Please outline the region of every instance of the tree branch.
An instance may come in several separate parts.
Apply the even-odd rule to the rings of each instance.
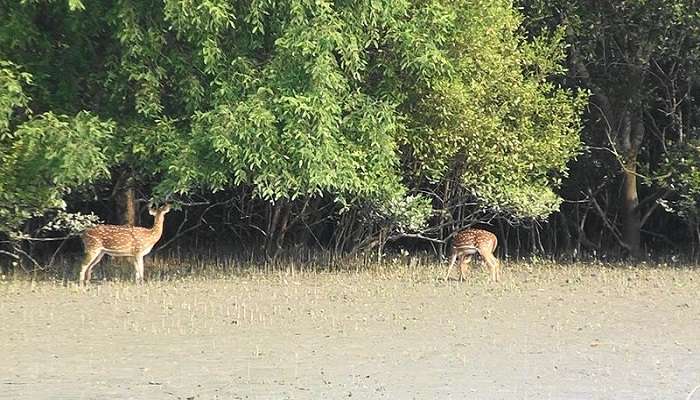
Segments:
[[[617,230],[609,221],[606,214],[594,197],[589,189],[590,198],[591,202],[601,218],[604,224],[613,235],[620,245],[627,250],[630,250],[630,247],[622,239],[621,235],[617,231]]]
[[[404,238],[414,238],[418,239],[425,240],[437,243],[446,243],[446,240],[441,240],[428,237],[418,234],[399,233],[399,234],[394,235],[390,236],[385,240],[389,241],[393,241],[398,240]]]

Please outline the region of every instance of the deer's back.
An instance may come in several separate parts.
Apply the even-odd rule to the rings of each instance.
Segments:
[[[473,229],[466,229],[459,232],[455,235],[452,244],[453,250],[468,248],[479,248],[485,245],[490,245],[495,249],[497,243],[497,239],[496,235],[488,231],[480,229]]]
[[[118,225],[99,225],[88,229],[82,235],[82,239],[86,247],[96,245],[109,250],[126,250],[148,248],[152,247],[154,242],[149,229],[141,227]]]

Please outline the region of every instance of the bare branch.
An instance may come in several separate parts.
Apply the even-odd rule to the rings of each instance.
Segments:
[[[0,254],[3,254],[11,257],[17,260],[20,259],[20,255],[19,257],[18,255],[4,250],[0,250]]]
[[[591,203],[594,207],[603,221],[604,224],[613,235],[620,245],[627,250],[631,248],[623,241],[621,236],[617,229],[611,224],[606,214],[599,204],[596,200],[589,188],[589,191]]]
[[[441,240],[428,237],[418,234],[399,233],[399,234],[394,235],[387,237],[386,241],[393,241],[398,240],[404,238],[414,238],[418,239],[425,240],[437,243],[446,243],[446,240]]]
[[[79,232],[74,234],[61,237],[41,238],[36,237],[24,236],[20,236],[15,239],[19,240],[22,240],[40,242],[58,241],[65,240],[69,239],[73,237],[79,236]]]

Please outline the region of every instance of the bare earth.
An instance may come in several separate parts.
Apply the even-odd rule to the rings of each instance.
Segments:
[[[94,283],[88,290],[55,282],[0,281],[0,399],[579,399],[700,399],[700,269],[660,267],[633,269],[586,265],[563,266],[506,264],[503,283],[491,286],[484,271],[474,270],[468,282],[440,282],[443,266],[408,267],[399,263],[367,270],[323,273],[282,271],[232,274],[226,277],[190,278],[163,281],[155,278],[143,286],[117,281]]]

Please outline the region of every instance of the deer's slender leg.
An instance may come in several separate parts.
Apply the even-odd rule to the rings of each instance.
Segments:
[[[444,280],[447,281],[450,273],[459,255],[455,252],[456,253],[452,255],[450,263],[448,267],[445,275]]]
[[[88,267],[86,273],[86,280],[89,281],[91,280],[91,275],[94,268],[101,260],[103,257],[105,253],[104,252],[100,252],[99,254]]]
[[[134,256],[133,258],[136,271],[136,282],[139,283],[143,283],[144,279],[144,271],[143,256]]]
[[[496,282],[500,281],[501,273],[501,264],[499,259],[493,255],[493,251],[492,249],[491,256],[494,267],[495,273],[495,280]],[[494,245],[494,249],[495,251],[495,247]]]
[[[471,255],[463,256],[461,261],[460,264],[460,272],[461,276],[460,277],[460,281],[462,280],[466,280],[466,275],[467,269],[470,264],[472,259],[472,255],[470,254]]]
[[[138,257],[133,257],[132,259],[131,257],[134,266],[135,272],[135,280],[138,284],[139,283],[141,279],[140,272],[139,260]]]
[[[499,260],[494,258],[494,261],[496,274],[495,274],[497,283],[501,278],[501,265]]]
[[[489,265],[490,271],[491,279],[496,282],[500,280],[500,264],[498,260],[490,253],[485,252],[482,256],[487,264]]]
[[[86,250],[86,251],[81,267],[79,278],[81,286],[85,284],[87,275],[87,272],[93,264],[100,256],[102,252],[99,250]]]

